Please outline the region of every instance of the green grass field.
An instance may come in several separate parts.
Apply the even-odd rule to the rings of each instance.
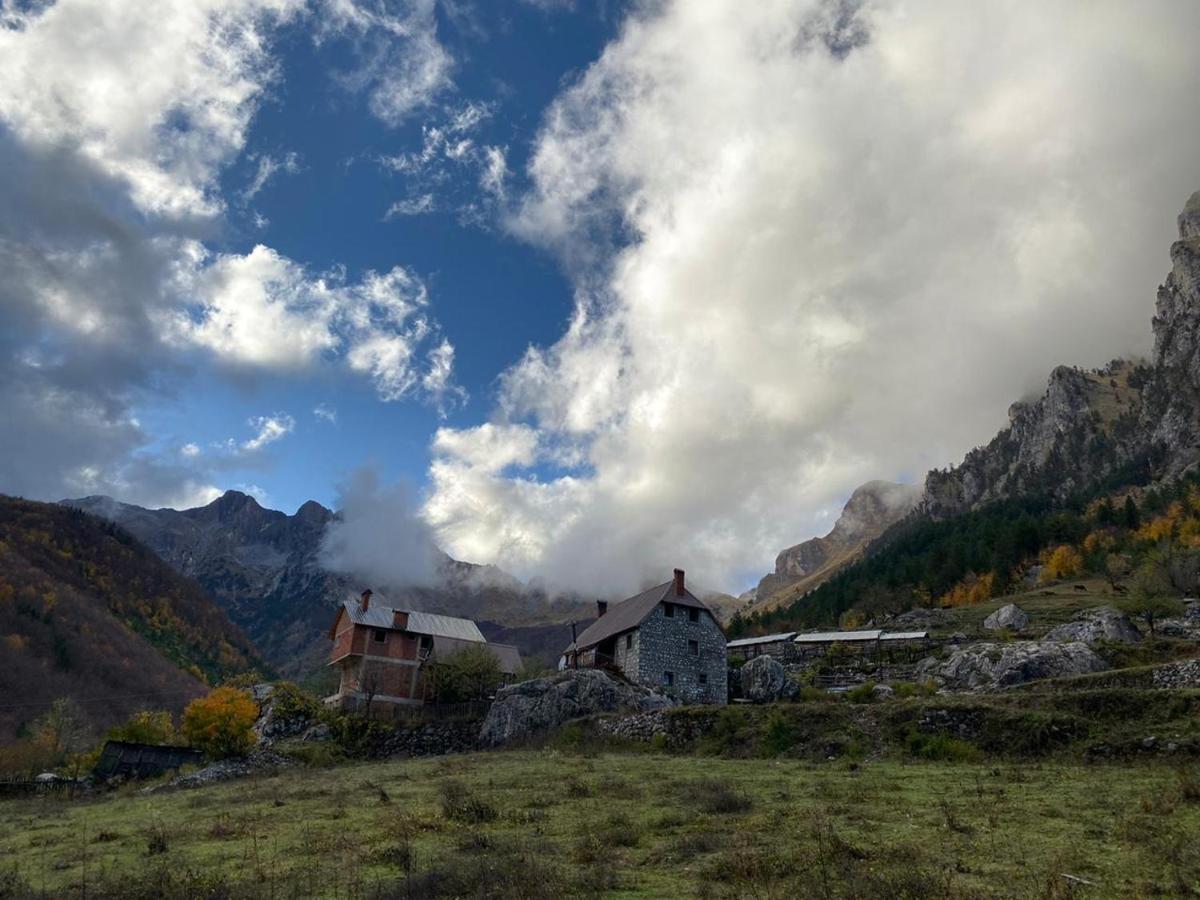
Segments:
[[[0,896],[95,897],[757,897],[1173,897],[1200,893],[1200,774],[1160,764],[817,762],[632,753],[584,755],[554,751],[515,751],[302,770],[193,790],[142,795],[129,790],[92,800],[30,799],[0,802]]]

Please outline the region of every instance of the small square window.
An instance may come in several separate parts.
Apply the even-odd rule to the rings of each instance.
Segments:
[[[695,656],[699,656],[699,646],[697,640],[688,640],[687,645],[689,654]]]
[[[668,603],[664,605],[664,616],[668,618],[674,618],[674,606]]]
[[[633,644],[633,637],[632,633],[626,635],[625,646],[627,650],[631,649]]]
[[[373,641],[376,643],[386,643],[387,637],[387,632],[383,629],[373,629]]]
[[[670,671],[665,671],[663,674],[663,685],[669,687],[673,685],[674,681],[674,673]]]
[[[707,673],[700,673],[698,677],[699,684],[703,686],[707,685],[708,679]]]
[[[688,615],[689,621],[694,623],[699,621],[699,610],[693,607],[688,609]]]

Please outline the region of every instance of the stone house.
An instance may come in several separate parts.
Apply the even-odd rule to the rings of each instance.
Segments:
[[[328,665],[341,671],[338,691],[324,700],[327,705],[356,710],[369,705],[372,715],[394,714],[396,707],[422,705],[431,699],[428,680],[429,666],[435,661],[449,659],[467,647],[484,646],[494,655],[506,680],[511,680],[521,668],[521,658],[516,648],[505,644],[489,643],[472,620],[418,611],[396,609],[372,600],[373,591],[365,590],[358,601],[346,600],[340,608],[327,636],[334,642]]]
[[[709,609],[685,587],[684,570],[676,569],[672,580],[609,607],[604,601],[598,603],[598,617],[564,652],[562,665],[571,668],[613,668],[632,681],[671,694],[686,702],[724,704],[728,700],[726,640],[722,629]]]

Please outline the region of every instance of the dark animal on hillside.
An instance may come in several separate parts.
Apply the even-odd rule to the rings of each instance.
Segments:
[[[1073,585],[1073,590],[1077,592],[1087,592],[1087,588],[1086,585],[1078,584]]]
[[[1127,593],[1127,587],[1120,585],[1114,587],[1114,593],[1123,595]]]

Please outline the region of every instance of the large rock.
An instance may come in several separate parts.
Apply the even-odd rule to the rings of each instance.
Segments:
[[[1045,636],[1046,641],[1080,641],[1090,645],[1102,640],[1126,643],[1135,643],[1142,639],[1141,633],[1125,614],[1110,607],[1101,607],[1087,612],[1079,620],[1052,628]]]
[[[1108,665],[1085,644],[1080,642],[1019,641],[1008,643],[978,643],[956,650],[943,660],[929,658],[918,664],[918,677],[932,677],[947,689],[974,690],[1008,686],[1041,679],[1084,674],[1104,670]]]
[[[1022,631],[1029,625],[1029,616],[1015,604],[1007,604],[994,612],[983,621],[983,628],[987,630],[996,630],[1007,629],[1013,631]]]
[[[762,655],[749,660],[740,668],[739,672],[742,695],[753,702],[764,703],[794,698],[799,692],[799,686],[789,678],[783,666],[769,655]]]
[[[481,744],[495,746],[551,729],[570,720],[607,712],[655,710],[677,705],[675,700],[643,687],[627,683],[599,670],[568,670],[552,677],[541,678],[500,688],[480,730]]]

